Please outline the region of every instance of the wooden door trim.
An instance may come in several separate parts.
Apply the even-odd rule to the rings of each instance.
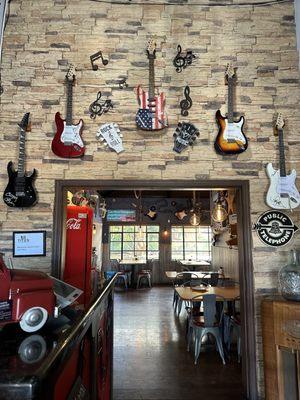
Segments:
[[[60,278],[62,261],[63,228],[65,221],[66,193],[68,189],[73,188],[83,189],[84,188],[101,188],[104,190],[162,190],[197,190],[201,189],[218,190],[233,188],[237,190],[237,207],[238,219],[239,255],[240,286],[241,290],[241,311],[244,316],[241,327],[242,333],[242,370],[245,399],[252,400],[256,400],[258,396],[257,377],[255,314],[254,287],[252,255],[252,242],[250,208],[250,201],[249,180],[199,180],[195,181],[191,180],[116,180],[57,180],[55,183],[55,198],[53,222],[53,232],[54,232],[52,244],[52,274]]]

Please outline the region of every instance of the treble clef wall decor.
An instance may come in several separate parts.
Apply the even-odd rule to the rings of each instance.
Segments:
[[[179,73],[189,65],[191,65],[193,60],[193,59],[197,58],[196,57],[191,50],[189,50],[187,51],[185,56],[182,55],[182,48],[179,44],[177,47],[177,54],[173,61],[173,65],[175,66],[177,72]]]
[[[190,87],[188,86],[186,86],[184,90],[184,94],[185,98],[184,100],[180,101],[181,115],[184,116],[188,116],[189,112],[188,111],[192,106],[193,103],[191,98],[190,95]]]
[[[113,108],[113,105],[110,99],[106,99],[101,105],[100,100],[102,95],[100,90],[97,95],[97,99],[92,103],[91,104],[89,108],[90,116],[90,118],[95,119],[97,115],[100,116],[103,114],[108,112],[110,110],[109,109]]]

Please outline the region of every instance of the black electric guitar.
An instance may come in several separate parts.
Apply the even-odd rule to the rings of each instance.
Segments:
[[[199,131],[194,125],[190,123],[180,122],[177,127],[173,135],[174,139],[174,145],[173,150],[178,153],[180,153],[189,145],[193,145],[194,141],[195,141],[197,136],[199,136]]]
[[[36,193],[33,187],[33,181],[36,175],[36,170],[34,169],[30,175],[26,175],[24,166],[25,162],[25,135],[29,125],[29,113],[26,113],[23,118],[19,125],[20,129],[19,140],[19,156],[18,167],[17,171],[14,169],[12,161],[9,162],[7,166],[9,181],[3,195],[3,199],[6,204],[11,207],[28,207],[33,206],[36,202]]]

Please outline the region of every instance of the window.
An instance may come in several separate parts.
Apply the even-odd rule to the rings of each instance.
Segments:
[[[211,230],[210,226],[171,226],[172,242],[172,260],[188,260],[197,261],[204,260],[211,261]]]
[[[137,257],[139,260],[158,259],[159,257],[159,226],[155,225],[142,225],[141,227],[137,225],[110,225],[110,238],[109,242],[110,250],[110,259],[114,259],[131,260]]]

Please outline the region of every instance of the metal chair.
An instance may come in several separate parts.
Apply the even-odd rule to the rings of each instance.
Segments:
[[[142,280],[146,280],[148,284],[149,288],[151,288],[152,272],[152,260],[147,260],[147,264],[145,269],[140,270],[137,274],[137,282],[136,289],[138,289],[139,288],[142,281]]]
[[[110,260],[110,269],[115,272],[118,272],[118,278],[116,282],[116,285],[123,283],[125,289],[128,289],[128,278],[126,273],[120,269],[120,264],[118,259],[114,259]],[[106,272],[110,272],[112,271],[108,271]]]
[[[184,287],[187,286],[194,287],[192,286],[197,286],[203,283],[202,279],[198,278],[198,275],[190,271],[188,272],[182,272],[178,274],[177,273],[176,279],[177,279],[182,282],[176,286],[180,286]],[[177,293],[174,286],[174,292],[176,297],[175,302],[175,313],[177,307],[177,315],[179,316],[181,312],[183,301],[177,294]],[[185,302],[186,308],[190,306],[189,302]]]
[[[240,303],[240,297],[236,297],[230,305],[226,313],[224,313],[225,339],[225,343],[228,353],[230,353],[233,333],[235,334],[237,341],[237,350],[238,362],[240,362],[241,356],[241,326]]]
[[[210,334],[214,336],[216,341],[216,345],[221,358],[224,365],[225,365],[224,351],[223,348],[221,330],[222,323],[224,310],[224,298],[221,303],[221,307],[218,307],[218,313],[217,310],[217,303],[215,294],[206,294],[195,296],[192,300],[192,302],[200,298],[202,299],[203,303],[203,316],[195,317],[192,312],[189,317],[188,336],[187,338],[188,342],[188,352],[194,335],[195,348],[194,357],[196,365],[197,363],[201,349],[202,340],[204,336]]]

